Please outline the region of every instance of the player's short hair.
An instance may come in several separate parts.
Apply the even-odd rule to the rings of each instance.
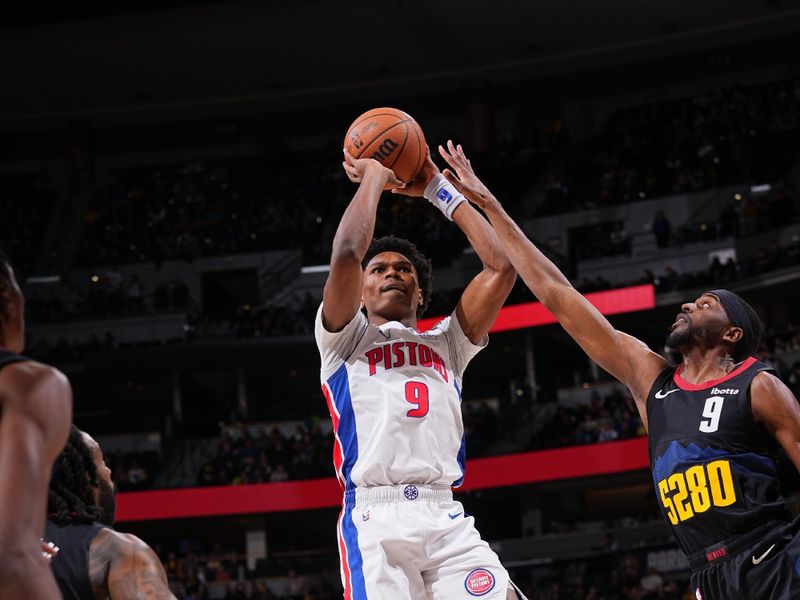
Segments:
[[[95,497],[95,490],[100,487],[100,481],[95,462],[90,447],[86,444],[81,431],[72,424],[67,444],[55,461],[51,474],[48,501],[48,516],[60,522],[75,522],[90,523],[102,519],[103,509],[98,504]]]
[[[384,252],[395,252],[403,255],[411,262],[417,273],[419,285],[422,292],[422,304],[417,307],[416,314],[417,318],[421,317],[425,312],[429,304],[432,292],[432,263],[424,254],[419,251],[415,244],[403,238],[391,235],[373,239],[362,262],[362,268],[366,268],[367,264],[377,255]]]

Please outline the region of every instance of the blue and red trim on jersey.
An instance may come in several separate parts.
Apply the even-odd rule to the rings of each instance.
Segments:
[[[343,489],[345,486],[345,481],[342,474],[343,452],[341,442],[338,436],[339,419],[339,414],[334,403],[331,390],[328,388],[327,383],[322,386],[323,395],[325,397],[332,423],[334,436],[333,459],[336,477]]]
[[[323,385],[323,393],[326,399],[332,420],[335,438],[334,453],[334,464],[340,483],[345,490],[355,489],[351,477],[351,472],[358,458],[358,443],[355,417],[353,409],[346,364],[343,364]]]
[[[459,488],[464,482],[466,467],[466,438],[465,433],[462,433],[461,444],[457,456],[457,463],[461,472],[461,477],[451,484],[451,488]],[[457,392],[460,404],[462,400],[462,394],[457,381],[454,381],[454,386]]]
[[[344,506],[339,518],[337,530],[339,546],[342,582],[344,590],[343,600],[367,600],[365,581],[363,573],[363,559],[358,544],[358,533],[352,518],[352,506]]]

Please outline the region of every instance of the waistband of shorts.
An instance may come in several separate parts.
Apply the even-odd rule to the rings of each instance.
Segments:
[[[700,570],[713,564],[726,562],[747,548],[760,540],[773,534],[777,535],[788,529],[795,527],[800,523],[797,519],[785,522],[777,521],[770,521],[748,532],[728,539],[703,549],[686,557],[692,571]]]
[[[420,484],[405,484],[403,485],[360,487],[346,491],[344,497],[345,507],[352,507],[358,505],[379,503],[410,502],[425,502],[429,503],[448,502],[453,500],[452,489],[448,487]]]

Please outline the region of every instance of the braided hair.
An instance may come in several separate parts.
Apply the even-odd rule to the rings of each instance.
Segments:
[[[90,447],[84,441],[82,432],[72,424],[67,445],[55,461],[51,476],[48,501],[48,517],[63,522],[77,522],[90,523],[100,520],[104,513],[95,496],[95,490],[100,487],[100,481]]]

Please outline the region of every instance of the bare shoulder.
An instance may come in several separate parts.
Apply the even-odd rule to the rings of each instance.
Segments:
[[[0,387],[3,391],[4,398],[12,401],[17,398],[52,393],[57,400],[63,395],[58,393],[71,390],[69,382],[65,375],[54,367],[34,361],[22,361],[24,362],[13,363],[0,370]]]
[[[761,393],[782,393],[787,392],[791,394],[791,392],[787,386],[774,374],[766,371],[761,371],[754,377],[751,386],[752,392]]]
[[[44,444],[45,454],[51,461],[60,452],[66,442],[72,417],[72,394],[69,382],[65,375],[55,368],[35,361],[25,361],[8,365],[0,371],[0,401],[5,418],[18,419],[19,426],[28,426],[39,433]]]
[[[108,594],[112,600],[136,600],[140,599],[157,600],[173,600],[174,597],[169,589],[167,578],[160,560],[156,553],[143,541],[135,535],[108,530],[107,539],[109,556],[106,579]]]
[[[142,540],[133,534],[119,532],[109,528],[104,528],[95,536],[90,547],[91,553],[101,555],[108,555],[109,558],[118,558],[140,552],[153,552],[151,548]]]
[[[89,576],[95,598],[108,598],[108,587],[107,585],[109,568],[113,557],[116,551],[116,545],[119,534],[112,530],[104,528],[95,536],[90,545],[89,550]]]
[[[753,414],[757,421],[769,421],[783,418],[800,416],[800,406],[791,390],[776,376],[770,373],[762,371],[755,376],[752,382],[750,390],[751,404]]]
[[[141,539],[134,534],[114,532],[119,539],[119,544],[125,547],[128,552],[151,552],[155,557],[155,552]]]

